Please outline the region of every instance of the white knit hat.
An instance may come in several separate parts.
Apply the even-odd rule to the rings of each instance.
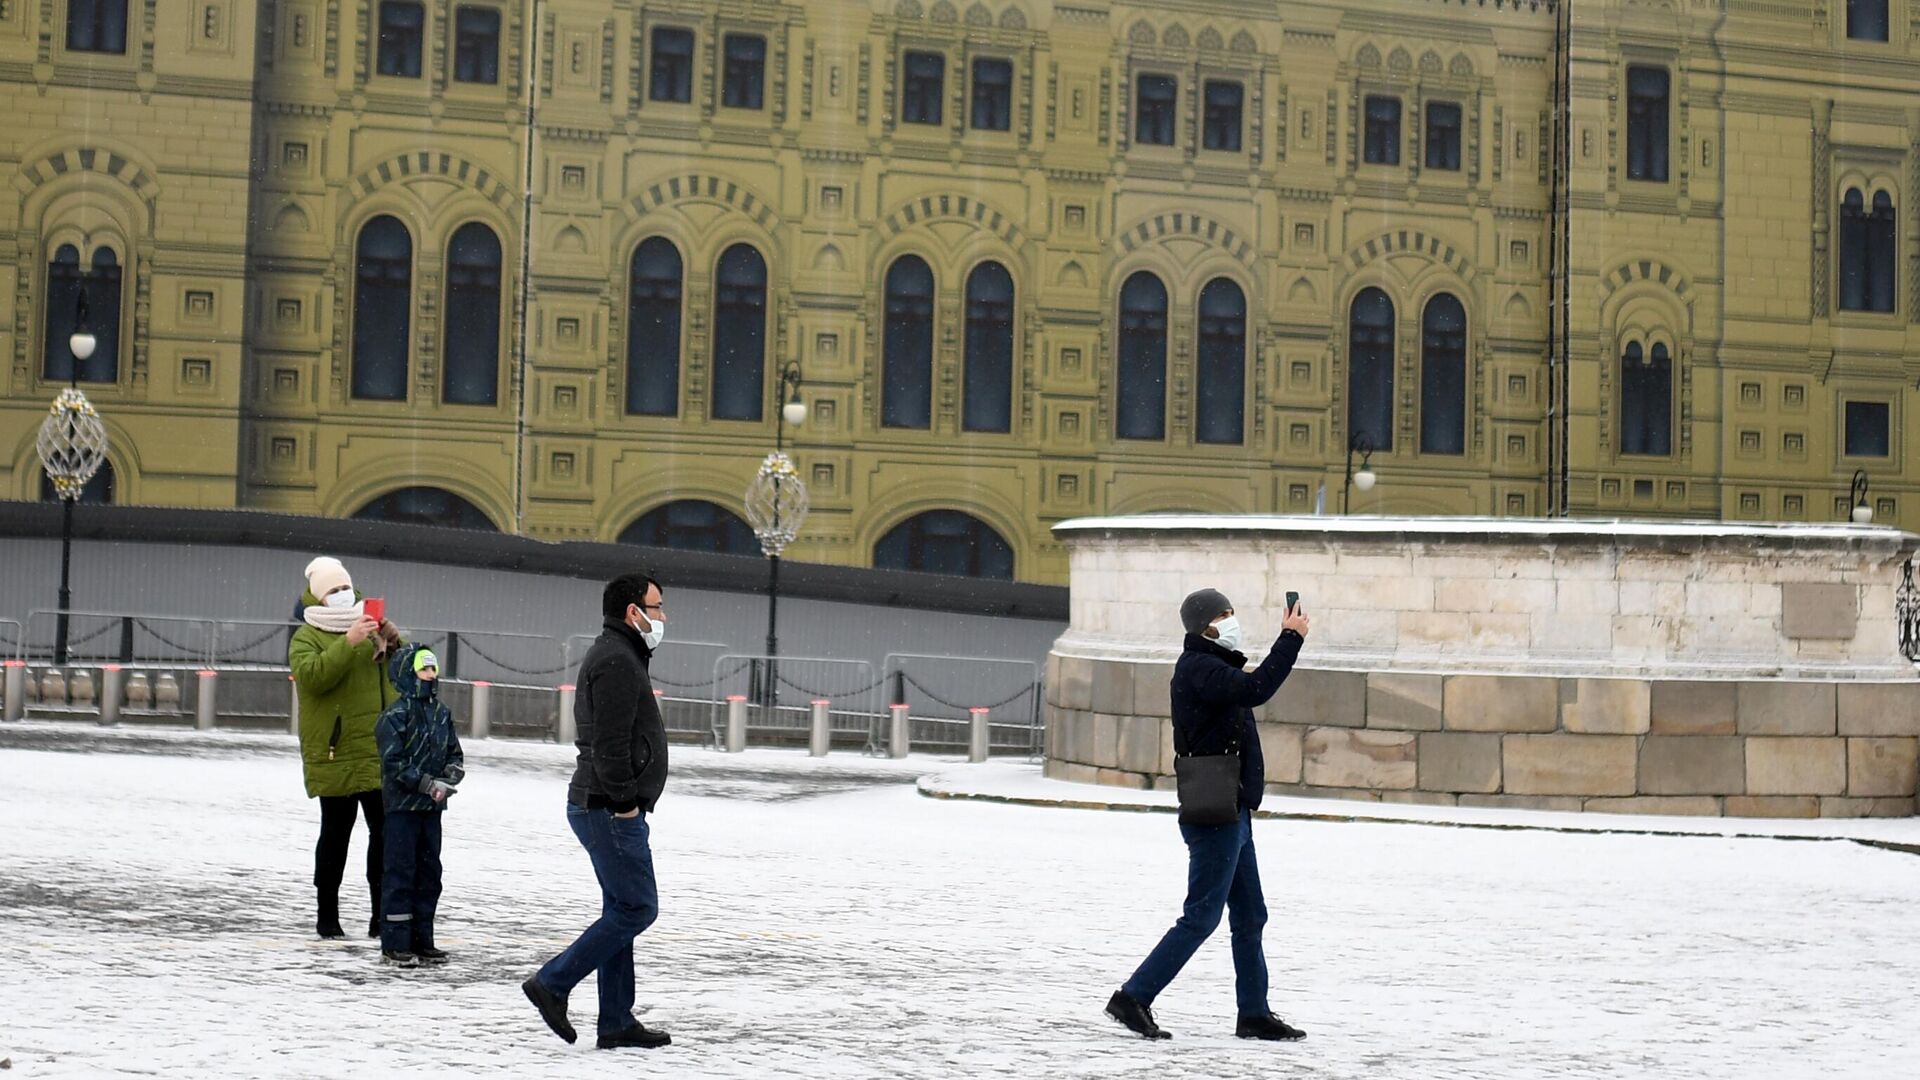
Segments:
[[[324,599],[328,593],[342,586],[352,586],[352,580],[348,572],[340,561],[331,557],[323,556],[314,559],[307,566],[304,573],[311,593],[316,599]]]

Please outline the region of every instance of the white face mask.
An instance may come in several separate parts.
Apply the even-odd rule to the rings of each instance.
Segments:
[[[643,613],[641,620],[647,623],[647,627],[643,629],[637,625],[633,628],[640,634],[650,650],[657,650],[664,638],[665,630],[664,620],[656,619],[648,620]]]
[[[1218,636],[1216,640],[1219,645],[1231,651],[1238,651],[1242,638],[1242,629],[1235,616],[1229,616],[1213,624]]]
[[[325,597],[323,602],[326,607],[337,609],[351,608],[357,602],[353,590],[349,588],[336,591]]]

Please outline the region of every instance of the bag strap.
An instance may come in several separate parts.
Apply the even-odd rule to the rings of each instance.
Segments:
[[[1231,732],[1227,753],[1238,754],[1242,751],[1242,718],[1236,710],[1231,719]],[[1192,756],[1186,744],[1183,728],[1176,722],[1173,733],[1174,748],[1176,757],[1185,757]]]

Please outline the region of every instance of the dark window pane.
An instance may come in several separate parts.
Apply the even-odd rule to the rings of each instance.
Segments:
[[[1010,274],[999,263],[982,263],[969,275],[966,294],[966,324],[963,426],[967,431],[1010,432],[1014,342],[1014,286]]]
[[[1889,40],[1888,0],[1847,0],[1847,35],[1850,39],[1884,42]]]
[[[618,542],[656,547],[739,555],[758,556],[762,553],[756,537],[747,523],[738,516],[713,503],[699,500],[680,500],[647,512],[620,534]]]
[[[447,260],[447,291],[444,337],[443,400],[450,404],[496,405],[499,364],[499,328],[501,307],[502,253],[498,239],[488,226],[471,222],[455,232],[449,244]]]
[[[113,249],[102,247],[95,250],[91,267],[84,281],[90,307],[89,326],[96,338],[96,348],[90,359],[81,365],[81,381],[107,383],[117,381],[120,350],[122,269]]]
[[[50,381],[70,381],[74,376],[74,359],[71,352],[70,339],[76,328],[76,311],[84,275],[81,268],[78,248],[62,244],[48,264],[47,271],[44,312],[44,344],[43,377]]]
[[[1847,456],[1866,457],[1886,457],[1890,455],[1890,405],[1885,402],[1848,401],[1845,406],[1845,452]]]
[[[377,51],[377,72],[382,75],[417,78],[421,73],[424,14],[423,6],[419,3],[384,0],[380,5]]]
[[[1013,76],[1013,66],[1009,61],[998,59],[975,59],[972,70],[972,128],[976,130],[1010,131]]]
[[[354,519],[371,520],[496,532],[498,527],[486,514],[464,498],[442,489],[429,487],[410,487],[394,491],[373,500],[352,515]]]
[[[462,6],[456,12],[455,81],[495,85],[498,81],[498,60],[501,16],[498,9]]]
[[[874,565],[878,568],[1010,580],[1013,576],[1013,552],[1008,542],[987,524],[960,511],[940,510],[920,514],[889,531],[875,546]]]
[[[1896,254],[1897,249],[1895,212],[1889,195],[1883,191],[1875,194],[1872,212],[1866,222],[1867,310],[1891,313],[1895,310]]]
[[[724,62],[722,104],[728,107],[756,110],[763,108],[766,43],[765,38],[755,35],[727,35],[724,40]]]
[[[653,29],[649,95],[652,100],[682,103],[690,103],[694,54],[694,33],[687,29],[661,27]]]
[[[1366,440],[1375,450],[1386,450],[1392,447],[1394,364],[1394,305],[1386,293],[1376,288],[1368,288],[1355,297],[1350,309],[1350,342],[1348,427],[1352,436]]]
[[[1398,97],[1382,96],[1368,96],[1365,102],[1364,160],[1367,164],[1398,165],[1401,159],[1400,143],[1402,106]]]
[[[653,237],[640,244],[631,260],[626,387],[626,412],[639,415],[673,416],[678,414],[683,282],[683,264],[678,250],[665,238]]]
[[[1205,84],[1205,112],[1203,134],[1204,149],[1237,152],[1242,149],[1243,107],[1244,89],[1238,82],[1210,81]]]
[[[1621,453],[1665,456],[1671,453],[1672,371],[1671,358],[1667,345],[1657,344],[1647,351],[1636,341],[1624,351],[1621,368]]]
[[[1243,291],[1232,280],[1215,279],[1202,290],[1199,301],[1196,441],[1211,444],[1241,444],[1244,440],[1246,305]]]
[[[411,236],[397,219],[384,215],[370,220],[360,231],[356,259],[353,347],[352,396],[359,399],[402,401],[407,397],[411,293]]]
[[[1425,165],[1429,169],[1457,171],[1462,167],[1460,159],[1462,110],[1458,104],[1439,102],[1429,102],[1426,111]]]
[[[1159,278],[1142,270],[1129,278],[1121,290],[1117,385],[1116,434],[1118,438],[1159,440],[1165,437],[1166,362],[1168,329],[1168,293]]]
[[[919,257],[908,255],[897,259],[887,273],[885,288],[885,322],[883,348],[882,425],[888,427],[929,428],[931,412],[934,281],[930,268]]]
[[[1437,454],[1464,454],[1466,368],[1466,318],[1463,306],[1453,295],[1440,294],[1427,303],[1422,325],[1421,452]]]
[[[767,268],[761,255],[749,245],[737,244],[722,254],[717,268],[713,340],[714,387],[712,413],[715,419],[762,420],[764,403],[764,355],[767,313]]]
[[[902,123],[937,125],[942,122],[945,57],[941,54],[920,52],[907,52],[904,58],[902,82]]]
[[[126,48],[127,0],[68,0],[66,46],[69,51],[125,54]]]
[[[77,502],[83,504],[111,504],[115,502],[115,475],[110,461],[103,460],[95,473],[84,486]],[[40,501],[55,501],[59,499],[58,491],[50,478],[42,471],[40,489]]]
[[[1842,310],[1868,310],[1869,253],[1868,226],[1863,195],[1859,188],[1847,190],[1842,200],[1839,216],[1839,306]]]
[[[1668,180],[1669,122],[1669,97],[1670,75],[1666,68],[1633,66],[1628,69],[1628,102],[1627,173],[1629,179],[1662,182]]]
[[[71,245],[61,245],[48,265],[44,317],[43,377],[53,381],[73,381],[76,362],[71,349],[71,337],[79,327],[81,296],[86,297],[86,329],[95,336],[95,352],[78,366],[78,381],[109,383],[117,381],[121,306],[121,266],[112,248],[97,248],[88,268],[82,270],[78,249]]]
[[[1137,89],[1135,140],[1141,144],[1171,146],[1175,141],[1175,112],[1177,101],[1177,82],[1170,76],[1145,74],[1138,77]]]

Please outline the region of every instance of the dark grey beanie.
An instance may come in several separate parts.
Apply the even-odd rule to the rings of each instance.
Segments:
[[[1186,632],[1192,634],[1203,633],[1216,617],[1234,606],[1219,590],[1207,588],[1192,593],[1182,602],[1180,610],[1182,624]]]

